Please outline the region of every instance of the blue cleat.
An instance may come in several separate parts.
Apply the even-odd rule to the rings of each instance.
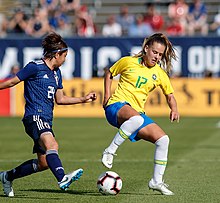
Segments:
[[[83,173],[83,169],[79,169],[77,170],[76,170],[70,173],[65,175],[61,181],[62,182],[58,182],[58,184],[61,190],[67,191],[67,190],[72,182],[79,180]]]

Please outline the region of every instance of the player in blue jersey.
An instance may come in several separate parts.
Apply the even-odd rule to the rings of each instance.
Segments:
[[[160,192],[165,195],[173,195],[174,193],[168,189],[167,185],[163,181],[163,176],[166,168],[169,142],[169,137],[153,120],[146,115],[144,106],[147,100],[148,96],[155,88],[160,87],[165,95],[168,105],[170,108],[170,118],[171,122],[175,121],[179,121],[179,115],[175,98],[173,94],[174,91],[170,82],[168,75],[171,69],[171,59],[175,59],[176,57],[173,47],[171,43],[166,36],[161,33],[156,33],[149,37],[145,38],[140,52],[134,56],[127,56],[120,59],[108,70],[106,70],[104,82],[104,97],[103,104],[108,122],[113,126],[119,129],[111,143],[104,151],[102,157],[102,164],[108,168],[112,168],[113,162],[113,156],[120,145],[127,139],[134,141],[141,139],[155,143],[154,172],[153,177],[149,182],[149,188]],[[111,94],[111,86],[113,77],[119,75],[120,77],[117,88],[113,94]]]
[[[26,133],[32,138],[34,143],[33,152],[37,154],[37,158],[28,160],[11,170],[0,172],[0,179],[2,183],[5,195],[11,197],[15,195],[12,187],[12,183],[15,179],[27,176],[45,170],[49,168],[58,181],[58,185],[61,190],[67,190],[72,182],[78,180],[81,176],[83,172],[83,169],[79,169],[67,174],[65,172],[58,153],[58,145],[52,127],[54,101],[59,105],[67,105],[91,102],[96,99],[96,92],[91,92],[83,97],[69,97],[64,95],[63,90],[61,72],[59,68],[65,61],[67,55],[68,49],[67,45],[60,35],[54,33],[50,33],[42,40],[43,58],[37,61],[33,61],[29,63],[12,78],[4,82],[0,83],[0,90],[3,89],[12,87],[21,82],[24,81],[24,96],[26,101],[23,122]]]

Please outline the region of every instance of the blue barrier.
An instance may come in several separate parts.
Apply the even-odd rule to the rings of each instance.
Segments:
[[[69,46],[69,51],[66,62],[61,68],[63,75],[65,79],[70,79],[73,77],[80,77],[84,79],[89,79],[93,77],[103,77],[103,68],[110,66],[121,57],[139,52],[144,38],[101,38],[67,38],[65,40]],[[215,77],[220,77],[220,38],[214,37],[182,37],[175,38],[169,38],[175,47],[178,57],[178,61],[173,62],[173,74],[185,77],[204,77],[204,73],[207,71],[211,71]],[[10,71],[11,66],[18,62],[22,67],[31,60],[32,60],[42,57],[41,39],[25,38],[12,39],[5,38],[7,39],[0,39],[1,48],[0,51],[0,79],[3,79]]]

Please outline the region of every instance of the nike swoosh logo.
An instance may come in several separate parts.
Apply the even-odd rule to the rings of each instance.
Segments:
[[[68,181],[68,177],[66,177],[65,180],[61,181],[61,183]]]

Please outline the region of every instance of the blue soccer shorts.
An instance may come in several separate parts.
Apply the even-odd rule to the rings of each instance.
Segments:
[[[118,102],[114,103],[105,107],[105,113],[107,121],[113,126],[117,128],[120,128],[120,126],[117,121],[117,114],[120,109],[125,105],[130,105],[129,103],[125,102]],[[131,135],[129,136],[129,140],[133,142],[138,141],[140,138],[139,139],[137,135],[139,131],[139,130],[148,125],[152,123],[156,123],[153,120],[143,113],[140,113],[140,117],[141,115],[144,120],[144,123]]]
[[[52,131],[52,127],[49,123],[51,122],[46,119],[37,115],[32,115],[30,116],[24,117],[23,120],[22,119],[25,128],[25,132],[32,138],[34,142],[33,153],[39,153],[44,154],[46,153],[44,149],[40,146],[38,142],[41,134],[47,132],[51,132],[54,137],[53,129]]]

